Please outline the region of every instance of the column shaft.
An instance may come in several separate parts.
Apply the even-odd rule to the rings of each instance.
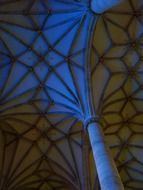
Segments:
[[[91,8],[93,12],[98,13],[102,13],[107,10],[118,4],[122,2],[124,0],[91,0]]]
[[[101,187],[102,190],[124,190],[121,180],[114,162],[111,156],[110,156],[108,148],[105,143],[104,136],[102,130],[98,124],[99,123],[94,122],[88,124],[88,130],[90,141],[92,148],[94,158],[96,165],[98,176]]]

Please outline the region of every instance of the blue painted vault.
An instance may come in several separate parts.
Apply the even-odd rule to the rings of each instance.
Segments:
[[[124,185],[127,190],[140,189],[143,187],[142,173],[143,161],[142,156],[139,152],[143,146],[142,136],[143,132],[140,128],[143,113],[142,104],[142,40],[143,30],[142,3],[136,3],[132,0],[127,1],[105,13],[107,8],[111,8],[111,4],[106,4],[104,0],[102,5],[98,7],[95,1],[91,4],[90,0],[48,0],[0,0],[0,190],[95,190],[100,188],[93,159],[92,152],[87,133],[85,131],[85,124],[89,118],[99,116],[104,131],[110,146],[112,154],[116,161]],[[113,6],[118,0],[112,0]],[[133,128],[127,124],[132,123]]]

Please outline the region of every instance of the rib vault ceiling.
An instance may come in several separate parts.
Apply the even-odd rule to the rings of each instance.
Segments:
[[[77,1],[69,0],[0,0],[0,190],[98,190],[100,189],[87,133],[84,129],[83,122],[89,114],[88,87],[86,81],[90,82],[93,95],[93,104],[100,119],[100,123],[104,131],[107,142],[111,149],[111,154],[114,158],[126,190],[143,190],[143,184],[143,68],[142,55],[143,17],[142,13],[143,3],[141,0],[129,0],[101,15],[95,15],[90,10],[88,0]],[[87,76],[90,71],[90,78]]]

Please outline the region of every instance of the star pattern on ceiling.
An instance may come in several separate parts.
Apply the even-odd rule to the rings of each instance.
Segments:
[[[143,90],[142,86],[143,82],[142,78],[143,74],[142,49],[143,25],[142,9],[143,5],[141,1],[137,3],[136,1],[128,1],[123,6],[119,6],[113,10],[109,11],[101,16],[96,27],[94,36],[91,56],[92,78],[94,100],[94,104],[101,118],[101,124],[103,127],[107,142],[108,142],[111,148],[111,152],[116,162],[121,177],[126,190],[142,189],[143,183],[142,179],[143,175],[142,169],[143,167],[142,151],[143,147],[143,142],[142,138],[143,132],[142,126],[143,110],[142,102],[143,98]]]
[[[85,91],[87,91],[86,85],[82,82],[86,80],[86,56],[88,49],[88,36],[91,32],[91,26],[94,19],[93,13],[88,10],[89,1],[73,1],[55,0],[51,1],[29,0],[0,0],[0,100],[0,189],[21,190],[50,190],[59,189],[63,190],[84,189],[84,187],[91,190],[100,189],[92,156],[92,152],[89,143],[88,138],[84,131],[82,123],[80,122],[87,110]],[[100,122],[103,127],[107,140],[111,148],[111,152],[115,159],[126,190],[142,189],[142,178],[143,175],[142,168],[143,161],[141,152],[143,147],[142,134],[143,133],[142,126],[142,71],[142,3],[137,4],[135,0],[129,0],[125,4],[107,12],[100,16],[93,36],[90,62],[91,68],[91,76],[95,107],[101,118]]]
[[[85,136],[82,124],[77,117],[82,117],[85,107],[84,103],[85,97],[80,93],[85,91],[85,85],[79,85],[83,79],[85,74],[85,59],[84,61],[87,40],[83,41],[83,37],[87,35],[87,27],[89,27],[89,20],[88,13],[85,6],[86,2],[83,2],[83,7],[77,2],[52,1],[48,4],[47,1],[21,1],[9,1],[1,2],[0,13],[0,56],[2,61],[0,68],[1,83],[0,100],[1,107],[0,112],[1,128],[0,126],[1,138],[1,172],[0,189],[21,189],[25,190],[36,189],[42,190],[65,189],[81,189],[87,185],[85,181],[87,166],[83,163],[88,159],[92,160],[92,155],[87,153],[91,151],[88,145],[88,140],[84,141]],[[91,168],[94,180],[96,175],[94,169]],[[95,181],[92,188],[99,185]],[[91,158],[88,158],[89,154]]]

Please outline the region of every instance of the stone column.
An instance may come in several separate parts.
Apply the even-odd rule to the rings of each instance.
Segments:
[[[122,2],[124,0],[91,0],[91,8],[93,12],[101,14],[99,13],[102,13],[107,10],[118,4]]]
[[[86,125],[89,136],[92,149],[95,162],[98,176],[100,184],[102,190],[124,190],[124,188],[121,180],[114,162],[111,156],[110,155],[108,147],[106,145],[104,135],[101,128],[98,123],[98,122],[93,120],[89,120]]]

